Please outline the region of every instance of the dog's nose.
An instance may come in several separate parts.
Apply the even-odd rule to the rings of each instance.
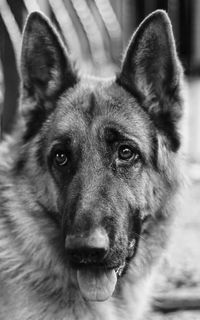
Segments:
[[[69,235],[66,237],[65,244],[66,251],[71,261],[75,263],[82,264],[97,264],[101,262],[105,257],[108,252],[109,248],[109,239],[106,231],[102,228],[96,228],[91,232],[87,235],[80,233],[82,234]]]

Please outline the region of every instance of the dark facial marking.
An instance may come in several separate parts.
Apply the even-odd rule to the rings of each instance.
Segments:
[[[93,91],[90,95],[89,102],[89,107],[87,111],[87,114],[91,117],[89,118],[93,119],[96,105],[96,99],[94,94]]]
[[[19,174],[23,169],[26,163],[26,158],[24,155],[23,158],[19,158],[15,164],[13,171],[14,171],[14,174]]]
[[[110,127],[106,127],[104,131],[104,136],[105,140],[108,144],[112,144],[116,142],[124,140],[126,138],[121,134],[123,133],[121,133],[115,128]]]
[[[26,143],[32,139],[38,133],[42,126],[46,118],[47,114],[47,113],[44,106],[43,105],[39,105],[41,106],[37,106],[34,110],[29,111],[29,113],[26,125],[26,130],[23,137],[23,142]]]

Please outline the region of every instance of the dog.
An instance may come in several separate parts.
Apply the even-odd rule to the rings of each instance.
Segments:
[[[24,28],[21,58],[21,92],[17,119],[11,135],[4,137],[0,149],[0,320],[31,320],[117,320],[121,319],[134,320],[143,319],[150,297],[156,268],[167,245],[173,220],[176,213],[176,201],[181,182],[180,157],[181,140],[179,126],[183,111],[182,81],[183,75],[181,64],[177,56],[171,24],[165,11],[157,10],[144,20],[133,35],[125,52],[120,72],[113,79],[102,79],[78,74],[57,32],[46,17],[39,12],[31,13]]]

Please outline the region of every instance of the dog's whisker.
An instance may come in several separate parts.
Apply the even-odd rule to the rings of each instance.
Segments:
[[[134,231],[133,234],[134,232],[134,236],[135,235],[139,238],[140,238],[146,242],[146,239],[142,236]]]

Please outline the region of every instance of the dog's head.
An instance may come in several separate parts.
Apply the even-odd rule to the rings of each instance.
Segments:
[[[32,13],[27,22],[24,32],[22,54],[22,86],[21,107],[25,122],[23,137],[23,144],[17,165],[18,172],[33,182],[31,187],[37,198],[37,203],[54,219],[63,240],[63,261],[77,271],[77,282],[82,295],[89,300],[104,300],[111,296],[115,288],[118,276],[125,272],[129,261],[137,255],[137,248],[143,224],[147,217],[156,217],[168,214],[166,206],[176,184],[175,164],[174,160],[180,143],[177,124],[182,112],[180,92],[181,68],[177,57],[170,22],[164,11],[157,11],[148,17],[140,26],[133,36],[125,54],[121,71],[115,79],[105,80],[79,76],[73,68],[62,43],[57,34],[46,19],[39,13]],[[148,246],[148,232],[146,242]]]

